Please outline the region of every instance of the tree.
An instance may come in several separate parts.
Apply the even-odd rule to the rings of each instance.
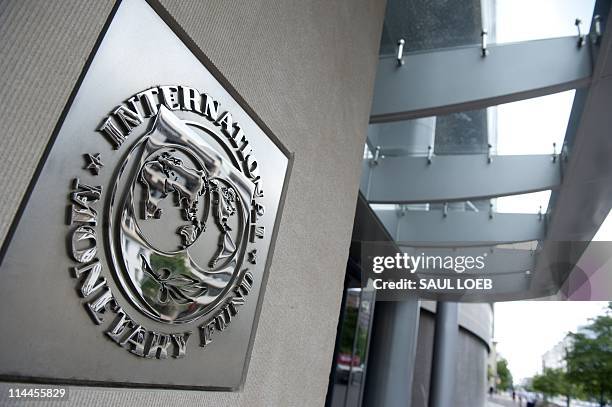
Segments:
[[[501,359],[497,361],[497,373],[499,380],[499,388],[506,390],[513,388],[513,379],[511,373],[508,368],[507,364],[507,360],[503,358],[499,358]]]
[[[557,384],[558,369],[545,368],[541,375],[535,375],[532,380],[532,388],[536,391],[544,394],[545,398],[551,397],[559,394],[559,390]]]
[[[569,407],[571,398],[576,397],[580,394],[580,388],[569,380],[565,370],[558,368],[554,369],[546,367],[541,375],[536,375],[533,379],[532,385],[534,390],[543,393],[547,397],[551,397],[556,395],[560,395],[566,397],[566,405]]]
[[[568,351],[566,358],[568,372],[567,376],[570,382],[583,387],[586,393],[598,399],[601,406],[605,406],[612,398],[612,302],[610,302],[605,314],[594,318],[591,323],[578,333],[569,333],[574,342]]]

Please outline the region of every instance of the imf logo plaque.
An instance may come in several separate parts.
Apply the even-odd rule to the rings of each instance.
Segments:
[[[257,240],[265,238],[265,228],[256,222],[265,215],[265,207],[258,201],[264,196],[258,163],[246,135],[229,111],[221,112],[217,101],[191,87],[177,85],[150,88],[128,98],[128,102],[116,107],[97,130],[118,150],[128,139],[137,138],[116,169],[106,208],[103,231],[113,276],[133,306],[148,318],[170,326],[169,332],[178,330],[182,324],[204,320],[198,327],[200,346],[205,347],[211,343],[214,333],[225,330],[246,300],[253,283],[253,276],[246,264],[257,264]],[[86,307],[96,324],[101,324],[107,314],[115,314],[115,320],[107,333],[112,340],[132,353],[142,357],[166,359],[171,348],[173,357],[180,358],[186,355],[186,343],[192,335],[191,331],[166,333],[154,331],[134,322],[107,286],[102,265],[96,258],[98,250],[98,201],[105,199],[102,186],[88,185],[75,178],[71,194],[70,223],[78,226],[71,230],[69,249],[74,260],[81,264],[74,268],[74,276],[80,279],[79,293],[88,300]],[[84,170],[89,170],[94,177],[101,173],[104,164],[100,153],[86,153]],[[194,112],[201,120],[181,120],[173,111]],[[136,135],[148,119],[149,128]]]
[[[90,385],[221,390],[239,390],[246,378],[290,172],[292,155],[227,80],[155,1],[123,0],[116,5],[64,109],[0,253],[0,326],[4,327],[0,342],[8,352],[0,352],[0,379]],[[255,81],[245,89],[262,90]]]

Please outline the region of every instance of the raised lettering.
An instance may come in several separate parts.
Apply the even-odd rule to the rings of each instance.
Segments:
[[[251,218],[251,222],[255,222],[264,215],[265,211],[265,207],[254,200],[252,200]]]
[[[97,254],[97,239],[95,230],[89,226],[81,225],[74,230],[72,234],[71,245],[71,252],[73,257],[77,262],[84,263],[90,262]],[[81,248],[82,242],[90,241],[89,247]]]
[[[116,317],[111,326],[106,333],[112,340],[118,344],[120,344],[123,338],[128,331],[128,326],[133,325],[132,321],[122,309],[119,309]]]
[[[174,86],[160,86],[160,88],[164,105],[170,110],[176,110],[180,109],[178,87]]]
[[[133,128],[139,125],[144,121],[139,111],[136,109],[133,111],[129,109],[125,106],[119,106],[112,112],[118,120],[124,127],[127,132],[126,135],[130,134]]]
[[[201,347],[205,347],[212,342],[212,337],[215,330],[215,321],[213,320],[206,324],[199,327],[200,333],[200,345]]]
[[[116,307],[116,303],[114,298],[111,293],[110,288],[106,287],[100,296],[85,304],[87,309],[95,323],[99,325],[104,321],[104,316],[109,309]]]
[[[154,95],[158,94],[158,88],[150,88],[135,95],[141,102],[145,109],[144,116],[149,117],[156,115],[158,111],[158,103],[155,99]]]
[[[111,119],[111,117],[108,117],[97,130],[105,134],[114,147],[116,149],[120,148],[125,141],[126,137],[123,132]]]
[[[227,135],[232,135],[231,131],[233,123],[232,115],[228,112],[224,112],[218,119],[215,124],[219,125],[222,129]]]
[[[258,162],[251,156],[253,155],[248,155],[245,159],[243,164],[244,172],[247,177],[253,181],[255,181],[259,180],[259,171]]]
[[[70,224],[77,223],[89,223],[96,226],[97,220],[97,211],[91,206],[100,199],[101,193],[101,186],[94,187],[81,183],[78,178],[74,180],[74,186],[75,190],[71,195],[71,199],[73,203],[71,206]]]
[[[197,90],[190,87],[180,86],[181,94],[181,109],[183,110],[196,112],[201,114],[200,97],[199,93]]]
[[[80,278],[83,274],[87,274],[82,280],[79,290],[79,294],[84,298],[95,292],[106,285],[106,279],[100,276],[102,268],[101,263],[96,259],[93,263],[80,267],[74,267],[73,270],[76,278]]]
[[[238,148],[238,145],[237,140],[244,139],[245,135],[243,130],[237,121],[233,126],[234,126],[235,130],[233,134],[229,139],[231,144],[234,148]]]
[[[151,358],[155,357],[158,359],[167,359],[167,349],[170,343],[170,340],[168,335],[150,331],[149,334],[150,340],[145,355],[146,358]]]
[[[175,358],[184,358],[186,351],[186,345],[191,332],[185,332],[182,334],[171,334],[171,337],[175,345],[175,348],[173,356]]]
[[[145,341],[147,332],[142,326],[138,325],[120,344],[122,346],[127,346],[128,350],[132,353],[139,356],[143,357],[145,350]]]
[[[215,101],[212,97],[206,94],[202,94],[202,103],[203,109],[202,113],[213,122],[216,122],[218,117],[219,111],[219,103]]]
[[[256,238],[261,239],[263,239],[265,234],[265,227],[263,226],[251,225],[250,238],[250,242],[255,242]]]

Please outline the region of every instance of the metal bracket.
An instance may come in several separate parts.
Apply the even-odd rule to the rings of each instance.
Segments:
[[[556,163],[558,155],[556,151],[556,144],[557,143],[553,142],[553,147],[552,162],[555,163]]]
[[[599,44],[601,40],[602,35],[601,22],[601,16],[598,14],[593,17],[594,31],[594,35],[592,39],[593,44]]]
[[[397,44],[398,45],[397,60],[397,64],[398,66],[402,66],[404,64],[403,55],[403,49],[405,42],[405,40],[404,39],[400,39]]]
[[[492,151],[492,146],[489,142],[488,146],[488,150],[487,163],[490,164],[492,163],[492,156],[491,149]]]
[[[481,33],[481,55],[482,57],[486,57],[489,53],[488,49],[487,48],[487,38],[488,34],[487,30],[482,30]]]
[[[445,202],[443,208],[443,216],[445,219],[448,215],[448,204],[449,203]]]
[[[427,163],[429,166],[432,162],[433,156],[433,148],[430,144],[428,147],[427,159]]]
[[[567,163],[569,159],[569,151],[567,146],[568,145],[564,143],[561,149],[560,156],[560,158],[563,163]]]
[[[490,203],[489,206],[489,219],[493,219],[493,203]]]

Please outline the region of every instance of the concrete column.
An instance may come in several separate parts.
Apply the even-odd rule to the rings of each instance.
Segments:
[[[420,308],[418,299],[414,298],[407,301],[377,302],[375,310],[375,316],[370,346],[363,407],[407,407],[411,404],[413,373],[417,341]]]
[[[434,339],[434,346],[432,362],[430,387],[429,392],[429,407],[454,407],[453,401],[455,382],[456,356],[458,337],[458,304],[450,302],[437,302]]]

